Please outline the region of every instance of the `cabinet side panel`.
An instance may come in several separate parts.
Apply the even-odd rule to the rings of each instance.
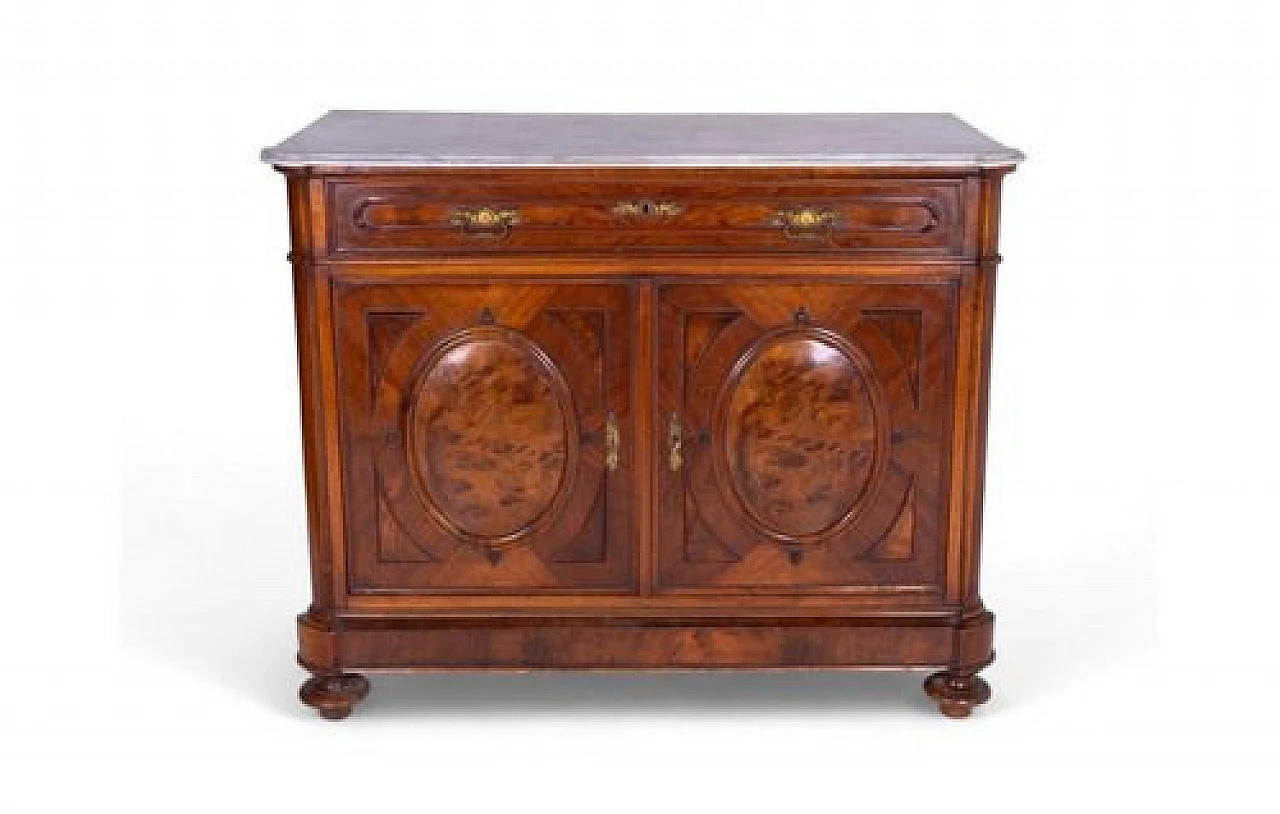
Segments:
[[[319,334],[312,248],[312,224],[308,179],[302,175],[289,175],[287,179],[291,245],[290,257],[292,269],[297,342],[304,472],[313,608],[322,612],[334,607],[332,564],[333,560],[328,521],[329,508],[326,460],[323,437],[323,399],[320,385]]]
[[[983,173],[979,231],[979,258],[974,285],[972,344],[969,365],[972,371],[967,428],[967,452],[965,459],[966,484],[963,490],[965,527],[964,554],[962,565],[963,600],[966,605],[980,606],[979,579],[992,349],[996,284],[999,261],[998,245],[1001,187],[1004,170]]]

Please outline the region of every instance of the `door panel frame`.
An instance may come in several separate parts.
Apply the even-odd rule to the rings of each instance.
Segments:
[[[954,419],[951,411],[956,385],[958,303],[963,276],[929,280],[906,272],[897,279],[883,277],[867,278],[852,273],[839,280],[772,276],[768,281],[659,280],[655,297],[653,406],[649,431],[655,440],[652,484],[654,516],[653,565],[655,593],[670,595],[703,595],[745,593],[802,595],[807,594],[905,596],[944,594],[953,540],[947,491],[952,484]],[[734,545],[755,535],[756,543],[744,549],[727,544],[719,563],[689,568],[672,562],[684,548],[687,532],[683,520],[687,513],[693,494],[709,494],[702,481],[710,470],[699,464],[698,483],[691,492],[684,486],[689,467],[673,476],[664,465],[662,443],[670,412],[688,420],[689,400],[683,388],[696,385],[695,402],[705,403],[706,381],[686,382],[684,338],[686,314],[693,311],[709,314],[745,313],[752,308],[762,313],[729,355],[738,359],[723,370],[733,372],[767,335],[784,329],[786,311],[794,311],[797,325],[806,314],[792,307],[798,302],[817,302],[828,311],[812,321],[816,327],[831,318],[838,324],[849,319],[840,309],[857,308],[855,330],[871,304],[890,310],[897,299],[917,300],[928,292],[934,301],[926,303],[930,324],[922,326],[921,342],[932,346],[928,354],[921,345],[922,366],[943,355],[942,371],[930,368],[930,441],[935,447],[939,470],[924,487],[933,489],[931,550],[921,552],[928,564],[923,574],[918,566],[904,569],[888,562],[853,565],[834,548],[829,552],[820,546],[810,550],[849,572],[843,578],[823,579],[818,575],[823,565],[796,571],[788,584],[784,566],[771,563],[768,579],[718,583],[711,576],[691,577],[680,572],[758,572],[759,550],[763,535],[743,522],[732,533]],[[709,413],[690,419],[710,438],[717,428],[700,426],[714,417]],[[904,486],[902,512],[917,485],[915,473]],[[868,286],[885,286],[876,296],[860,297],[856,293]],[[720,533],[709,535],[725,543],[725,515],[718,512]],[[847,290],[853,296],[834,298],[822,296],[834,288]],[[710,454],[713,441],[695,446],[693,455]],[[788,554],[791,564],[803,562],[803,555]],[[750,305],[735,302],[735,296],[756,300]],[[707,508],[693,507],[704,519]],[[849,574],[864,570],[861,579]],[[873,494],[871,502],[886,499]]]
[[[335,357],[342,361],[337,365],[342,473],[346,480],[344,514],[344,594],[349,597],[378,594],[430,595],[435,594],[524,595],[548,593],[583,594],[634,594],[638,589],[640,543],[635,533],[636,512],[633,461],[636,457],[635,378],[632,359],[636,338],[635,296],[623,281],[556,281],[518,277],[466,279],[430,279],[430,285],[417,286],[419,281],[375,275],[348,275],[332,283]],[[489,556],[488,567],[462,555],[464,546],[455,542],[443,561],[427,548],[425,562],[389,565],[370,553],[369,545],[382,547],[381,519],[369,513],[381,508],[377,490],[377,409],[360,401],[369,379],[366,317],[378,302],[387,311],[429,308],[433,301],[445,304],[436,308],[435,321],[409,330],[424,332],[409,345],[399,344],[397,365],[415,368],[389,397],[407,399],[421,363],[470,327],[462,315],[470,303],[479,323],[491,316],[496,326],[509,323],[525,330],[555,311],[591,310],[603,312],[597,332],[584,329],[573,339],[589,344],[596,341],[594,362],[588,355],[571,364],[563,351],[555,362],[561,376],[570,368],[577,382],[584,375],[600,376],[600,408],[584,410],[578,393],[569,394],[575,410],[566,431],[591,439],[580,457],[580,465],[601,470],[588,481],[602,484],[584,527],[604,522],[602,561],[558,563],[552,554],[572,545],[570,541],[551,550],[546,528],[507,555]],[[620,429],[620,466],[611,473],[603,470],[604,417],[612,410]],[[431,526],[412,523],[404,534],[421,534]],[[486,316],[480,302],[503,303]],[[527,337],[542,354],[548,351],[533,338]],[[544,297],[544,305],[530,306],[538,296]]]

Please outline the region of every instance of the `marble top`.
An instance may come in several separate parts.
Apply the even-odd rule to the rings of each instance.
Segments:
[[[1013,165],[1025,159],[1022,153],[998,143],[949,113],[702,114],[577,114],[390,111],[331,111],[298,133],[261,153],[262,161],[281,166],[745,166],[925,166],[972,167]]]

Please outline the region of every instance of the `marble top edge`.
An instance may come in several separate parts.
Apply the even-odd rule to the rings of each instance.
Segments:
[[[278,166],[422,167],[555,167],[560,166],[733,167],[860,166],[883,167],[990,167],[1015,165],[1026,158],[1020,151],[1001,145],[949,113],[862,113],[769,114],[631,113],[591,114],[386,111],[332,111],[278,145],[261,150],[261,161]]]
[[[918,156],[888,157],[842,157],[824,156],[817,158],[798,157],[785,160],[776,158],[743,156],[739,159],[690,157],[677,159],[660,157],[631,159],[624,161],[593,157],[527,159],[471,157],[454,159],[443,157],[417,157],[370,159],[346,155],[292,155],[264,148],[259,159],[269,165],[284,167],[389,168],[436,168],[459,167],[484,168],[542,168],[575,167],[620,168],[630,167],[715,168],[753,167],[758,168],[815,167],[880,167],[992,168],[1017,165],[1026,159],[1019,151],[1011,151],[1005,156],[963,156],[922,159]]]

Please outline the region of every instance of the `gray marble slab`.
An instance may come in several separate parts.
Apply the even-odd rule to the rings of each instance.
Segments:
[[[263,162],[285,166],[329,165],[406,167],[427,166],[941,166],[961,167],[1008,166],[1024,160],[1023,154],[994,141],[950,113],[763,114],[567,114],[380,111],[331,111],[298,133],[261,153]]]

